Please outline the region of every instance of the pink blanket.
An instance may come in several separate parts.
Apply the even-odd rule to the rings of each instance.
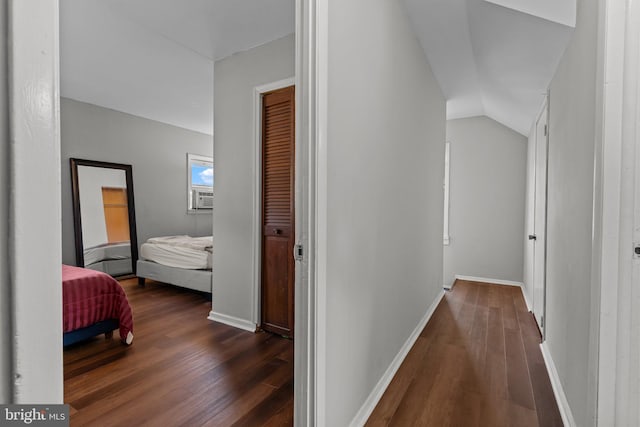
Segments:
[[[119,330],[121,339],[129,345],[133,337],[133,320],[132,311],[123,288],[113,277],[101,272],[72,266],[62,265],[63,293],[63,323],[64,333],[86,327],[103,320],[114,319],[119,320]]]

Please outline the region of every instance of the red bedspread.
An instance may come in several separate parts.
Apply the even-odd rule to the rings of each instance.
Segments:
[[[119,320],[119,330],[121,339],[129,344],[133,337],[133,320],[132,311],[123,288],[115,279],[104,273],[88,269],[62,265],[63,293],[63,323],[64,333],[86,327],[103,320],[114,319]]]

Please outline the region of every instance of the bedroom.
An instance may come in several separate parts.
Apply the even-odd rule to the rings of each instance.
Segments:
[[[114,275],[137,273],[147,278],[144,288],[133,278],[121,280],[133,311],[135,337],[131,346],[121,345],[117,331],[110,341],[100,337],[65,349],[65,402],[71,404],[72,422],[80,424],[117,417],[117,412],[144,408],[166,418],[166,400],[184,401],[181,407],[195,412],[193,422],[199,417],[230,420],[247,416],[280,398],[281,405],[270,415],[292,417],[292,341],[248,332],[265,323],[261,315],[259,276],[260,238],[256,246],[257,221],[261,216],[259,148],[256,144],[255,113],[256,89],[266,92],[294,84],[294,1],[272,0],[231,7],[223,2],[197,1],[186,7],[169,1],[147,2],[60,0],[61,83],[62,263],[76,266],[91,250],[122,239],[110,238],[93,243],[77,235],[91,233],[83,227],[97,217],[82,212],[82,194],[79,190],[74,204],[73,171],[93,167],[82,161],[107,162],[106,168],[125,178],[127,171],[118,166],[130,166],[128,185],[101,185],[131,190],[128,221],[132,225],[130,270],[120,268],[127,259],[117,259],[118,269],[105,268]],[[153,262],[151,271],[144,270],[145,244],[149,239],[186,235],[199,239],[213,234],[213,255],[204,253],[204,263],[189,271],[170,278]],[[200,188],[193,176],[209,170],[193,167],[193,158],[214,161],[213,210],[195,206],[193,187]],[[194,371],[215,376],[225,368],[229,372],[218,381],[194,381]],[[161,379],[148,379],[158,373],[144,363],[145,358],[172,373]],[[195,394],[204,391],[217,393],[206,402],[196,402]],[[166,386],[184,377],[177,393],[167,393]],[[184,422],[184,411],[173,410],[174,423]],[[237,356],[241,352],[253,351],[265,360]],[[245,398],[225,399],[241,390],[250,391]],[[249,375],[255,382],[234,381],[233,376]],[[82,187],[82,172],[76,174],[76,187]],[[253,259],[253,268],[247,267],[247,258]],[[92,385],[91,376],[102,386]],[[123,397],[109,399],[115,393]]]

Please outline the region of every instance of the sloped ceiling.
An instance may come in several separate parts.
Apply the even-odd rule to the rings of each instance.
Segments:
[[[209,134],[213,132],[213,61],[282,37],[294,31],[294,0],[61,0],[61,94],[67,97]],[[570,36],[575,19],[575,0],[405,0],[413,25],[447,100],[447,118],[457,118],[485,115],[523,134],[527,134]]]
[[[572,32],[575,21],[575,0],[405,0],[414,29],[424,49],[433,71],[447,99],[447,118],[452,119],[485,115],[524,135],[528,133]]]
[[[61,87],[62,96],[86,102],[208,134],[213,134],[213,62],[218,59],[278,39],[294,31],[294,0],[245,0],[239,1],[217,0],[60,0]]]

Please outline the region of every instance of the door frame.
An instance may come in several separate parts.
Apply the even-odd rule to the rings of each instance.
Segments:
[[[534,124],[534,133],[535,137],[533,181],[534,190],[533,195],[533,210],[532,208],[534,234],[536,237],[540,235],[544,236],[544,244],[543,251],[544,255],[542,260],[538,260],[536,256],[536,247],[539,243],[539,239],[534,240],[533,249],[533,262],[531,298],[531,310],[540,330],[542,341],[544,341],[546,336],[545,332],[546,328],[546,306],[547,284],[547,249],[548,183],[549,139],[550,94],[546,92],[543,102]],[[545,176],[544,185],[544,199],[540,202],[544,203],[544,230],[540,233],[538,229],[536,214],[537,206],[539,202],[537,185],[538,177],[538,124],[545,114],[547,133],[543,136],[545,143],[545,167],[543,172]],[[536,311],[536,265],[540,262],[543,264],[541,269],[543,273],[542,282],[542,312],[540,315],[542,322],[538,322]]]
[[[637,77],[640,73],[640,4],[628,1],[601,0],[598,42],[598,68],[596,87],[598,97],[595,147],[594,202],[594,240],[592,259],[592,297],[597,313],[591,337],[592,349],[597,356],[589,368],[598,373],[593,397],[594,415],[599,426],[620,425],[639,425],[640,413],[637,401],[640,396],[640,325],[640,289],[634,284],[640,269],[640,258],[633,258],[634,236],[634,210],[640,206],[640,143],[640,85]],[[636,229],[635,238],[640,239],[639,233]]]
[[[8,398],[4,403],[33,404],[63,404],[63,353],[62,349],[61,224],[59,31],[59,0],[7,0],[2,6],[6,15],[1,27],[6,30],[7,44],[0,47],[0,54],[7,56],[8,80],[2,72],[2,85],[7,84],[8,91],[9,119],[8,167],[9,187],[0,189],[9,200],[8,236],[8,285],[0,284],[0,301],[9,311],[10,327],[3,328],[3,342],[9,344],[2,352],[10,358],[7,379],[4,365],[0,374],[2,381],[9,383]],[[33,259],[39,259],[38,269],[33,268]],[[38,188],[39,197],[33,197],[33,188]],[[5,342],[4,333],[11,334]],[[37,177],[32,173],[38,171]]]
[[[327,251],[327,145],[328,113],[327,109],[328,81],[328,0],[296,0],[296,139],[299,143],[296,150],[296,169],[304,168],[306,173],[297,173],[295,183],[296,223],[296,241],[303,246],[304,254],[301,260],[296,263],[296,280],[295,299],[295,322],[297,334],[294,343],[294,426],[307,426],[312,427],[325,425],[326,357],[326,273]]]
[[[533,279],[534,275],[533,271],[535,264],[534,244],[528,238],[529,235],[535,234],[535,220],[534,216],[535,204],[535,160],[536,138],[536,122],[534,119],[529,134],[527,144],[526,188],[525,211],[524,246],[523,285],[524,283],[523,293],[528,311],[533,313],[533,308],[532,304],[533,298],[533,288],[534,284]]]
[[[254,132],[254,179],[252,191],[253,199],[253,208],[252,231],[253,238],[252,259],[254,285],[252,295],[253,318],[252,322],[259,326],[261,322],[262,243],[262,103],[262,98],[265,93],[295,85],[296,81],[295,76],[254,87],[253,98],[254,112],[253,116]],[[297,173],[304,173],[304,169],[298,172],[296,161],[294,177],[297,181]],[[298,276],[295,276],[294,290],[299,287]],[[294,217],[297,221],[298,206],[294,205]],[[298,138],[293,143],[297,153],[298,147]],[[295,301],[294,303],[294,316],[295,314]],[[295,189],[294,191],[294,202],[295,200]]]

